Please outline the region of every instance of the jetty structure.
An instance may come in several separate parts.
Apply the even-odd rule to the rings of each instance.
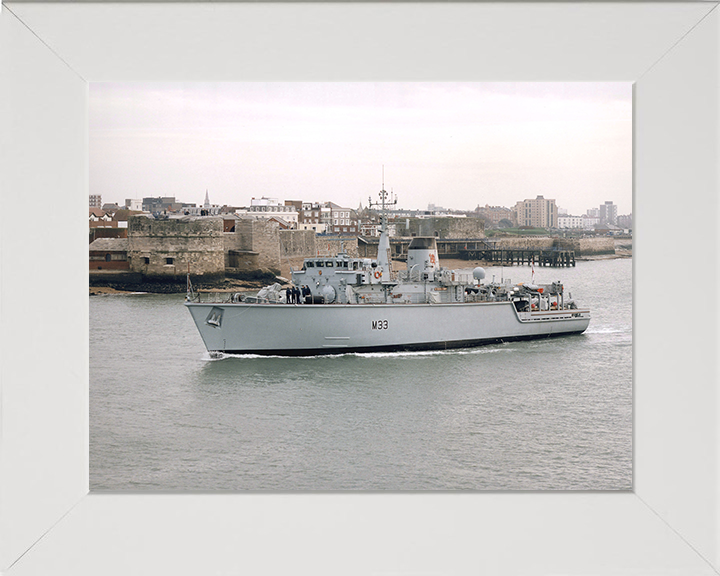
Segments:
[[[507,266],[520,265],[532,265],[555,267],[571,267],[576,266],[575,251],[556,247],[541,249],[507,248],[498,247],[497,243],[485,240],[465,242],[462,247],[458,247],[459,257],[466,260],[481,260],[489,263]]]

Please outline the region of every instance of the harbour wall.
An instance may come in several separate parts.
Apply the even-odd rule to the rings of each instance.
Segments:
[[[315,238],[316,249],[314,254],[309,254],[309,256],[315,255],[322,256],[334,256],[343,251],[347,253],[351,257],[355,258],[359,257],[358,242],[357,237],[341,237],[319,236]]]
[[[156,220],[144,217],[131,217],[128,222],[128,241],[127,254],[130,272],[140,274],[147,280],[177,280],[185,278],[189,270],[192,275],[201,276],[205,279],[220,279],[224,277],[225,265],[225,254],[223,232],[223,222],[221,218],[194,219],[190,218]]]
[[[491,242],[497,249],[510,250],[547,250],[552,249],[555,245],[556,239],[549,237],[519,237],[515,238],[511,237],[506,237],[504,238],[492,239]]]
[[[615,239],[612,237],[592,237],[586,238],[569,239],[561,238],[555,240],[555,247],[566,250],[573,250],[577,256],[589,256],[615,254]]]
[[[403,236],[435,236],[442,239],[481,238],[485,237],[484,226],[484,220],[477,218],[432,217],[430,218],[407,218],[409,219],[398,218],[396,222],[396,230],[398,235]]]
[[[356,237],[317,236],[313,230],[280,230],[277,224],[261,220],[237,220],[234,232],[225,233],[226,267],[238,273],[246,273],[255,270],[267,270],[276,273],[283,272],[290,262],[294,267],[305,258],[316,256],[333,256],[343,250],[353,257],[358,257],[358,242]]]
[[[556,249],[574,251],[576,256],[606,255],[615,253],[615,241],[613,237],[564,238],[540,237],[522,237],[516,238],[504,237],[502,238],[494,238],[490,241],[497,249],[508,250],[543,250]]]
[[[227,267],[240,271],[259,270],[266,270],[279,273],[280,265],[280,255],[279,232],[277,225],[266,220],[251,220],[247,219],[236,221],[234,232],[227,232],[224,236],[224,247],[227,254]]]

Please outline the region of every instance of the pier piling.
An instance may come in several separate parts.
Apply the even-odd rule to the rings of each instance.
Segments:
[[[574,267],[576,263],[574,251],[569,250],[553,249],[530,250],[526,249],[502,249],[475,248],[471,249],[459,249],[460,258],[468,260],[481,260],[495,264],[511,266],[516,265],[529,265],[533,264],[544,267]]]

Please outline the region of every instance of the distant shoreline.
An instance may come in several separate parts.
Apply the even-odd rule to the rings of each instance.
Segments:
[[[187,290],[186,282],[179,282],[174,279],[164,282],[160,281],[133,283],[124,282],[118,278],[114,279],[108,275],[104,281],[97,279],[89,287],[89,295],[128,294],[185,294]],[[214,282],[198,283],[193,287],[197,290],[209,290],[219,292],[237,292],[258,290],[267,285],[273,283],[273,279],[253,281],[229,279],[225,279]],[[276,278],[275,281],[282,283],[283,278]]]
[[[108,277],[106,283],[95,279],[95,285],[89,286],[89,295],[94,296],[118,294],[186,294],[186,285],[173,280],[166,283],[162,282],[142,283],[135,285],[130,285]],[[220,292],[234,292],[255,291],[273,283],[271,279],[253,281],[230,279],[197,285],[196,289]],[[497,267],[498,263],[473,260],[441,259],[440,263],[442,267],[453,269],[465,269],[477,267]],[[576,261],[581,262],[622,259],[632,259],[632,250],[619,250],[614,254],[608,254],[576,257]],[[290,283],[286,277],[278,276],[274,281],[284,285]],[[395,270],[405,269],[404,262],[398,261],[393,261]]]

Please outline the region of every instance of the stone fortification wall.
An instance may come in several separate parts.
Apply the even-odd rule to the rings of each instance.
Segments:
[[[554,248],[554,247],[566,250],[573,250],[576,256],[581,256],[615,254],[615,246],[614,239],[610,237],[595,237],[587,238],[567,239],[544,237],[520,237],[516,238],[506,237],[501,238],[492,239],[498,249],[517,250],[527,249],[528,250],[538,250]]]
[[[235,232],[225,233],[224,242],[225,251],[228,255],[227,260],[228,267],[236,267],[246,271],[250,270],[263,269],[279,272],[280,268],[280,252],[279,231],[276,223],[263,220],[240,219],[236,221]]]
[[[334,256],[344,250],[349,256],[355,258],[359,257],[358,248],[358,240],[356,236],[347,236],[343,237],[335,236],[317,236],[315,241],[316,243],[316,253],[309,256],[319,255],[320,256]]]
[[[576,256],[586,256],[611,254],[615,254],[615,240],[611,237],[593,237],[589,238],[569,239],[556,239],[556,245],[561,248],[575,251]]]
[[[502,238],[493,238],[492,241],[497,248],[497,249],[516,250],[540,250],[552,248],[555,244],[555,239],[548,237],[504,237]]]
[[[314,230],[279,230],[280,254],[281,258],[308,257],[313,257],[316,253],[316,235]]]
[[[436,236],[441,239],[450,239],[481,238],[485,237],[484,226],[484,221],[478,218],[471,218],[434,217],[425,219],[419,218],[415,218],[405,219],[399,218],[396,223],[397,227],[397,234],[403,236]]]
[[[357,237],[316,236],[313,230],[279,230],[276,224],[260,220],[245,219],[236,221],[235,232],[225,233],[226,273],[232,277],[245,277],[249,274],[268,271],[288,276],[291,267],[298,268],[302,265],[303,259],[319,255],[335,255],[341,251],[341,243],[349,256],[358,257],[358,246]]]
[[[128,256],[130,271],[141,274],[146,280],[184,279],[189,269],[191,276],[201,276],[207,279],[224,277],[225,263],[223,233],[223,222],[221,218],[196,218],[188,217],[177,219],[157,220],[142,216],[131,216],[128,221]]]

